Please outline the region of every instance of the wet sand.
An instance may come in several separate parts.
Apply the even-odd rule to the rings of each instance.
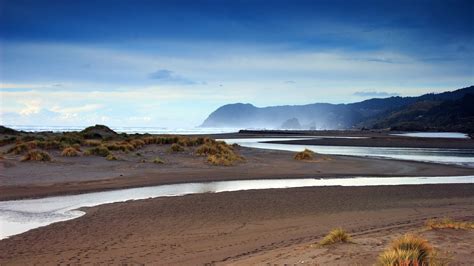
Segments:
[[[183,265],[211,263],[248,265],[265,264],[301,263],[326,265],[373,264],[378,253],[384,249],[392,239],[406,232],[417,232],[427,239],[446,257],[455,265],[472,265],[474,261],[473,251],[471,245],[474,240],[474,232],[450,230],[430,231],[422,230],[425,219],[447,216],[463,220],[472,220],[474,216],[474,184],[457,185],[434,185],[367,187],[331,187],[261,190],[191,195],[180,197],[151,199],[104,205],[87,209],[86,215],[74,220],[57,223],[0,241],[0,265],[30,265],[34,263],[43,265],[62,264],[156,264],[163,265],[176,264]],[[318,248],[310,245],[317,242],[331,229],[341,226],[353,235],[354,244],[339,244],[325,248]]]
[[[193,148],[187,148],[186,152],[174,153],[168,153],[168,145],[149,145],[135,152],[127,154],[121,153],[115,153],[121,159],[117,161],[108,161],[104,158],[96,156],[66,157],[61,157],[58,151],[50,151],[54,158],[52,162],[20,162],[18,156],[9,155],[0,160],[0,200],[14,199],[55,195],[80,193],[113,189],[188,182],[200,182],[222,180],[255,179],[334,177],[373,176],[431,176],[474,175],[474,168],[409,161],[378,159],[348,156],[317,155],[315,161],[298,161],[293,159],[294,152],[253,149],[240,147],[238,152],[246,158],[245,162],[230,167],[222,166],[213,166],[206,163],[205,158],[194,155]],[[155,164],[151,162],[157,155],[164,160],[165,164]]]

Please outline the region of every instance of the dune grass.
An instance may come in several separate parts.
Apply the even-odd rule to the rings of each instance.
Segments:
[[[38,150],[30,150],[22,159],[21,161],[51,161],[51,156],[46,152]]]
[[[351,237],[350,236],[344,229],[340,228],[338,228],[331,230],[319,243],[320,246],[325,246],[337,243],[346,243],[351,241]]]
[[[64,148],[61,154],[61,156],[68,157],[76,157],[80,155],[77,149],[72,147],[67,147],[65,148]]]
[[[406,234],[394,240],[388,248],[379,255],[377,264],[383,266],[411,266],[434,265],[445,265],[438,257],[437,253],[428,242],[428,241],[418,236],[410,234]]]
[[[92,147],[85,151],[84,155],[94,155],[104,157],[108,156],[110,153],[109,149],[106,147],[102,145],[94,147]]]
[[[425,222],[425,225],[430,229],[448,229],[465,230],[474,229],[474,222],[464,221],[456,221],[450,218],[446,217],[445,218],[439,219],[430,219]]]
[[[7,150],[7,153],[20,154],[22,154],[30,150],[30,148],[24,143],[18,143],[14,145],[14,146]]]
[[[237,148],[220,141],[216,141],[208,139],[204,141],[206,142],[200,146],[196,149],[195,153],[200,156],[207,156],[207,162],[213,165],[229,166],[233,165],[238,162],[244,161],[245,159],[244,157],[239,155],[235,150]]]
[[[169,151],[172,152],[180,152],[184,151],[184,147],[182,145],[175,143],[174,143],[170,146]]]
[[[294,159],[297,160],[312,160],[314,157],[315,153],[313,151],[306,149],[303,151],[299,152],[295,154]]]
[[[159,157],[155,157],[153,161],[153,163],[158,164],[164,164],[164,161]]]
[[[106,160],[111,161],[115,161],[119,159],[114,155],[110,153],[110,155],[109,153],[106,157]]]

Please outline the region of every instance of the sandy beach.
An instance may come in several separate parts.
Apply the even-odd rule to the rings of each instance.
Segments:
[[[474,232],[452,230],[426,231],[423,225],[427,219],[447,216],[463,220],[471,220],[474,216],[474,185],[454,185],[393,186],[381,187],[337,187],[261,190],[191,195],[180,197],[151,199],[112,204],[86,209],[87,214],[77,219],[40,228],[0,241],[0,265],[22,265],[35,263],[44,265],[63,264],[123,264],[196,265],[208,263],[245,265],[260,264],[303,263],[325,265],[374,264],[377,256],[395,237],[408,232],[418,233],[425,237],[437,248],[443,252],[442,256],[449,257],[453,265],[472,265],[473,260],[471,243],[474,239]],[[341,226],[352,234],[354,243],[321,248],[313,247],[330,229]]]
[[[474,231],[428,230],[423,225],[430,218],[449,217],[463,221],[472,221],[474,214],[474,184],[453,184],[449,185],[419,185],[352,187],[318,187],[257,190],[202,194],[131,201],[103,205],[82,209],[87,214],[76,219],[38,228],[0,241],[0,265],[40,264],[44,265],[67,264],[154,264],[162,265],[231,264],[241,265],[286,264],[338,265],[375,263],[378,254],[396,237],[409,232],[419,234],[440,250],[441,257],[457,265],[469,265],[474,263],[470,244],[474,239]],[[376,176],[381,177],[400,176],[451,176],[474,175],[473,168],[443,164],[349,156],[316,154],[313,160],[299,161],[294,159],[295,152],[236,147],[235,151],[246,159],[231,166],[210,165],[203,157],[196,156],[196,146],[186,147],[180,152],[170,152],[170,145],[149,144],[139,148],[132,152],[112,152],[119,159],[110,161],[98,156],[62,157],[59,150],[48,150],[53,160],[48,162],[21,161],[21,155],[6,153],[0,161],[0,200],[8,200],[80,193],[165,184],[229,180],[295,178]],[[353,236],[353,243],[322,247],[314,246],[329,230],[341,226]],[[369,139],[349,139],[357,142],[376,143],[378,138],[393,138],[382,133],[372,133]],[[403,137],[394,137],[392,144],[398,147],[410,146],[412,141]],[[419,143],[423,147],[434,145],[441,140],[431,139]],[[220,137],[247,137],[256,135],[225,134]],[[324,139],[333,143],[350,141],[346,139]],[[3,153],[14,144],[9,144],[0,148]],[[163,163],[152,163],[157,156],[163,159]],[[460,140],[469,143],[473,140]]]

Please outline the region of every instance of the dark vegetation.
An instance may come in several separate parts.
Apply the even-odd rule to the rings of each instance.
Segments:
[[[381,128],[393,130],[420,131],[459,131],[469,133],[474,133],[474,117],[473,113],[474,103],[474,85],[463,89],[436,94],[432,93],[416,97],[394,97],[379,99],[371,99],[360,102],[348,104],[337,104],[317,103],[305,105],[297,105],[275,106],[259,108],[252,105],[239,103],[224,105],[209,115],[202,125],[206,127],[281,128],[322,129]]]
[[[141,156],[139,150],[148,145],[160,145],[169,146],[167,149],[171,152],[180,152],[189,151],[189,154],[194,154],[198,156],[206,156],[205,162],[214,165],[223,165],[228,166],[245,160],[236,151],[237,147],[225,144],[224,142],[218,142],[210,138],[167,135],[135,134],[119,134],[104,125],[97,125],[85,129],[79,132],[66,132],[62,133],[40,132],[35,133],[23,132],[19,132],[3,127],[3,132],[15,132],[15,136],[6,134],[2,136],[1,146],[6,146],[6,153],[11,156],[20,155],[24,155],[24,161],[51,161],[52,157],[46,151],[56,151],[57,155],[65,157],[90,156],[99,156],[111,161],[118,160],[117,153],[129,153],[134,152],[137,156]],[[166,162],[158,157],[150,162],[157,164],[162,164]]]

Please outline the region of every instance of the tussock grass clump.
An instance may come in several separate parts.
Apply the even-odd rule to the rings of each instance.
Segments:
[[[106,157],[106,160],[110,161],[114,161],[118,160],[118,158],[112,154],[108,154]]]
[[[46,152],[38,150],[31,150],[23,157],[21,161],[51,161],[51,156]]]
[[[136,149],[142,148],[145,144],[146,143],[142,140],[138,139],[134,139],[130,141],[130,145],[131,145]]]
[[[180,152],[184,151],[184,147],[176,143],[174,143],[174,145],[173,143],[169,149],[169,151],[174,152]]]
[[[159,157],[155,157],[155,160],[154,158],[153,163],[158,164],[164,164],[164,161]]]
[[[98,146],[102,144],[101,141],[97,140],[85,140],[84,143],[84,145],[93,147]]]
[[[17,144],[9,149],[8,149],[7,153],[20,154],[24,153],[30,150],[29,146],[27,144],[23,143],[17,143]]]
[[[395,266],[436,265],[437,259],[433,247],[429,244],[427,240],[417,236],[409,234],[406,234],[397,239],[393,241],[389,248],[379,255],[378,262],[379,265],[388,266]]]
[[[304,151],[296,153],[296,155],[294,157],[295,160],[312,160],[314,158],[314,154],[315,154],[313,151],[306,149]]]
[[[124,142],[120,143],[116,143],[106,144],[105,146],[110,150],[114,151],[118,151],[129,152],[135,150],[135,147],[131,144],[127,142]]]
[[[350,242],[351,238],[350,236],[344,229],[340,228],[336,228],[336,229],[331,230],[319,243],[320,246],[324,246],[333,244],[338,243],[343,243]]]
[[[98,146],[91,148],[90,148],[83,154],[88,155],[94,155],[104,157],[108,156],[110,153],[109,149],[107,147],[100,145],[102,146]]]
[[[59,150],[63,149],[65,145],[59,141],[55,140],[47,140],[45,141],[40,141],[36,142],[36,145],[38,148],[52,150]]]
[[[425,225],[430,229],[457,229],[455,230],[462,229],[466,230],[470,229],[474,229],[474,222],[462,221],[456,221],[450,218],[445,217],[447,218],[439,219],[430,219],[426,221]]]
[[[229,145],[222,141],[216,141],[208,139],[203,141],[206,142],[200,146],[196,149],[195,153],[200,156],[207,156],[207,160],[210,164],[215,165],[229,166],[234,164],[237,162],[246,160],[243,157],[236,153],[235,146]]]
[[[68,147],[64,149],[63,150],[61,154],[61,156],[68,157],[75,157],[79,156],[79,154],[78,150],[72,147]]]

